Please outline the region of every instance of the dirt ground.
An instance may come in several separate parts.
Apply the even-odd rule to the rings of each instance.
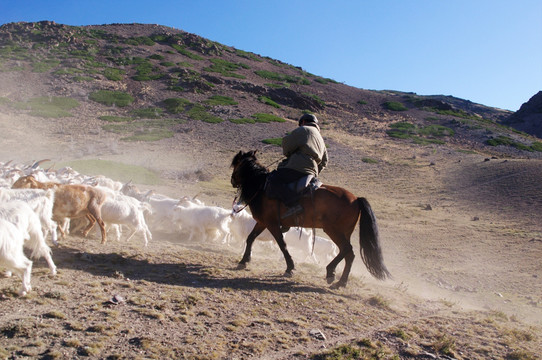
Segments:
[[[385,358],[538,359],[542,350],[542,224],[539,213],[542,206],[542,161],[496,157],[434,145],[422,147],[388,140],[349,136],[331,130],[325,133],[332,162],[322,176],[323,182],[343,186],[369,200],[378,219],[384,259],[394,279],[380,282],[371,278],[357,255],[348,288],[331,291],[324,280],[324,264],[299,263],[294,278],[281,277],[285,264],[276,249],[258,248],[248,270],[234,271],[244,244],[228,246],[204,241],[187,243],[186,234],[153,232],[153,241],[144,249],[141,239],[100,245],[98,239],[71,236],[52,252],[60,273],[50,278],[44,260],[35,261],[32,278],[33,292],[21,299],[14,294],[20,285],[19,279],[0,279],[0,358],[189,358],[198,359]],[[269,164],[281,158],[278,149],[244,142],[238,135],[240,131],[270,131],[263,126],[292,127],[291,123],[219,130],[211,124],[192,122],[174,138],[152,143],[124,143],[91,127],[76,130],[76,125],[59,121],[52,126],[39,119],[0,114],[0,160],[26,163],[47,157],[52,163],[76,159],[98,158],[147,167],[161,174],[165,182],[154,190],[172,197],[198,194],[205,203],[229,207],[236,192],[229,186],[230,162],[235,152],[260,147],[262,163]],[[204,171],[212,182],[177,175]],[[378,163],[364,162],[363,158],[377,159]]]

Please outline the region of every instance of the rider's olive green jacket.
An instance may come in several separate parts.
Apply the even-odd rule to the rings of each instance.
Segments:
[[[318,175],[328,163],[328,157],[327,150],[319,129],[318,125],[314,124],[306,124],[308,125],[298,127],[293,131],[282,139],[282,143],[283,153],[287,158],[279,164],[279,168],[285,167],[307,174]]]

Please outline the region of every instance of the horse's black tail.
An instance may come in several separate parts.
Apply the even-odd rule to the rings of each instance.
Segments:
[[[378,229],[375,216],[368,201],[364,198],[357,198],[360,209],[360,221],[359,225],[360,229],[360,247],[361,257],[369,272],[376,278],[380,280],[384,280],[387,278],[391,278],[391,275],[384,264],[382,252],[379,241]]]

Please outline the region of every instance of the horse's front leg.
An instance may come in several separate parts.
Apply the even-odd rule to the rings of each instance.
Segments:
[[[246,268],[247,267],[247,263],[250,262],[251,256],[251,252],[252,246],[257,236],[261,234],[265,229],[265,226],[257,222],[254,227],[250,234],[248,236],[246,242],[246,246],[245,251],[243,257],[239,263],[237,267],[238,271]]]
[[[287,249],[286,243],[285,243],[283,235],[279,226],[275,226],[277,227],[272,227],[268,228],[271,233],[274,237],[279,247],[282,252],[286,262],[287,268],[284,275],[291,277],[295,268],[293,260]]]

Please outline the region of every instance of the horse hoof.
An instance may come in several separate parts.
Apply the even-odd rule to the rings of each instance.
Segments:
[[[236,268],[236,270],[243,270],[247,268],[247,267],[246,263],[239,263]]]
[[[338,289],[342,287],[346,287],[346,284],[339,281],[340,282],[335,283],[330,286],[330,290],[331,289],[333,290]]]
[[[326,277],[326,280],[328,284],[332,284],[335,280],[335,276],[333,275],[331,276]]]
[[[283,276],[286,277],[290,278],[293,277],[293,270],[286,270]]]

